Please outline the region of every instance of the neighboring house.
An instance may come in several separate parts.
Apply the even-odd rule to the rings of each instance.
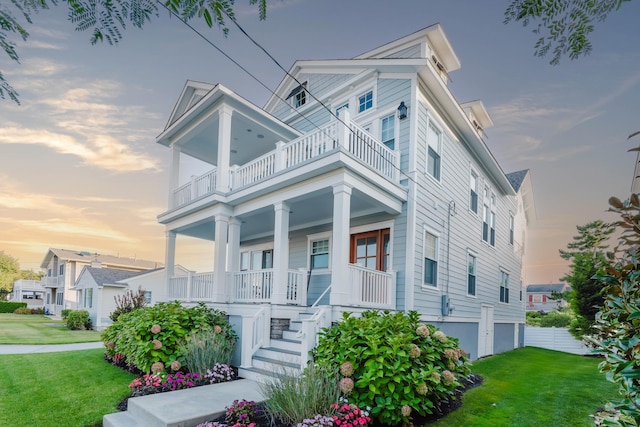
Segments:
[[[549,312],[557,308],[563,307],[567,307],[567,301],[563,299],[557,300],[553,300],[550,298],[554,292],[561,293],[570,290],[570,285],[561,283],[559,284],[534,284],[526,286],[526,298],[527,302],[526,309],[528,311],[538,311]]]
[[[46,272],[41,281],[42,286],[46,289],[45,300],[45,307],[50,314],[60,315],[62,309],[76,309],[79,301],[76,291],[72,289],[83,268],[97,262],[101,267],[116,268],[134,271],[143,271],[158,268],[163,264],[152,261],[105,255],[83,251],[50,248],[41,264],[41,268]]]
[[[14,282],[13,289],[8,299],[9,301],[18,302],[26,302],[28,308],[44,308],[44,296],[46,291],[39,280],[33,280],[21,279]]]
[[[152,305],[165,299],[165,275],[164,268],[144,271],[127,270],[101,267],[94,264],[94,266],[84,266],[72,290],[77,292],[79,298],[78,309],[88,310],[93,328],[101,331],[113,323],[109,316],[116,308],[115,296],[123,297],[129,290],[136,292],[140,289],[144,290],[147,305]],[[188,271],[180,266],[176,266],[175,273],[187,275]]]
[[[526,230],[534,211],[530,188],[514,188],[483,140],[484,128],[493,125],[480,100],[459,105],[448,86],[449,74],[461,66],[439,23],[351,59],[297,61],[263,108],[257,107],[220,84],[187,82],[157,142],[171,151],[169,208],[157,217],[166,228],[167,297],[191,303],[201,301],[226,311],[242,339],[240,359],[244,375],[284,355],[268,354],[264,347],[284,347],[299,353],[305,363],[307,350],[315,344],[315,332],[348,312],[358,313],[366,309],[417,310],[423,318],[459,340],[472,359],[522,346],[525,317],[521,279]],[[213,271],[174,278],[173,267],[181,235],[209,240],[214,248]],[[270,336],[270,324],[300,329],[283,342]]]

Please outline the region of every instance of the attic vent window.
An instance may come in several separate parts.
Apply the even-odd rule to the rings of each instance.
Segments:
[[[293,98],[293,105],[297,108],[305,104],[306,104],[306,90],[307,82],[305,82],[293,89],[287,97],[286,100]]]
[[[432,55],[432,60],[434,64],[439,71],[444,72],[446,73],[446,69],[442,63],[437,59],[435,55]]]

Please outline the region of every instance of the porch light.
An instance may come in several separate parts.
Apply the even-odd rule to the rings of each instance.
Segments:
[[[407,108],[404,102],[405,101],[402,101],[399,106],[397,110],[397,114],[399,119],[401,120],[406,118],[407,116]]]

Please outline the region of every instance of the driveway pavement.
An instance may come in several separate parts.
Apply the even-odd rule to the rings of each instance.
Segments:
[[[104,348],[103,342],[89,342],[87,343],[64,344],[46,345],[0,345],[0,355],[7,354],[20,354],[43,353],[57,352],[78,350],[82,350]]]

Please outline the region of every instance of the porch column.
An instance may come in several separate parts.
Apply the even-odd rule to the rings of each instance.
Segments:
[[[232,109],[226,106],[222,106],[218,112],[219,116],[218,146],[217,159],[217,190],[224,192],[228,192],[230,188],[230,173],[231,129]]]
[[[338,144],[345,148],[347,150],[349,150],[349,137],[351,132],[349,127],[350,123],[350,115],[348,110],[345,108],[339,112],[338,133],[337,140],[338,138]]]
[[[238,272],[240,269],[240,241],[241,221],[236,218],[231,218],[229,224],[229,228],[227,262],[227,270],[230,272]]]
[[[286,304],[287,290],[288,282],[289,240],[288,236],[289,232],[289,224],[290,208],[285,202],[279,202],[274,205],[275,213],[274,240],[274,256],[273,265],[274,269],[272,297],[272,303],[277,304]]]
[[[347,305],[351,303],[351,288],[352,284],[349,283],[349,273],[348,269],[349,259],[350,223],[350,200],[352,191],[352,187],[345,184],[341,184],[333,186],[333,223],[331,257],[331,282],[330,305]]]
[[[181,148],[173,142],[170,146],[171,153],[170,176],[169,186],[168,203],[169,210],[175,206],[174,195],[174,191],[178,188],[179,182],[180,160]]]
[[[165,265],[165,293],[167,296],[171,295],[171,291],[169,288],[170,283],[170,279],[174,274],[175,262],[176,240],[176,231],[167,230],[166,233]]]
[[[214,302],[227,302],[226,279],[226,258],[229,221],[229,216],[220,214],[215,216],[215,240],[214,263],[214,289],[213,294]]]

